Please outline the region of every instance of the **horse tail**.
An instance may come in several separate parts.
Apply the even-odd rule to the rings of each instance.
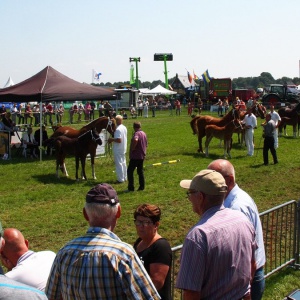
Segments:
[[[194,117],[190,122],[190,125],[192,129],[193,133],[193,135],[199,134],[198,133],[198,131],[197,122],[199,118],[199,116]]]

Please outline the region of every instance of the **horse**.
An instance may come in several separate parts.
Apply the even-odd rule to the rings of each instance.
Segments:
[[[279,136],[282,136],[282,130],[284,127],[284,133],[286,136],[286,125],[292,125],[293,127],[293,136],[296,137],[297,135],[297,127],[299,118],[300,108],[300,103],[297,104],[297,105],[292,108],[286,107],[281,107],[278,111],[279,116],[281,117],[281,121],[278,127],[279,129]]]
[[[215,137],[221,140],[224,140],[224,157],[225,159],[227,154],[229,158],[231,158],[230,149],[231,151],[232,141],[232,136],[235,129],[241,127],[241,124],[239,119],[234,119],[224,126],[221,127],[216,125],[210,124],[212,125],[207,125],[205,129],[206,134],[205,149],[205,153],[207,158],[208,156],[208,147],[213,137]]]
[[[78,180],[79,159],[81,161],[82,173],[82,177],[87,180],[85,169],[85,163],[87,154],[90,152],[90,147],[94,147],[94,145],[102,145],[101,139],[99,135],[95,129],[87,131],[76,138],[70,138],[66,136],[59,136],[55,138],[51,138],[56,150],[56,175],[59,179],[59,167],[64,175],[67,177],[69,176],[65,165],[65,159],[67,155],[75,155],[76,165],[76,180]]]
[[[69,126],[63,126],[56,128],[56,129],[50,138],[55,138],[59,136],[65,136],[71,138],[76,138],[83,134],[84,133],[94,128],[95,128],[97,132],[102,133],[100,132],[104,129],[110,133],[113,137],[116,127],[116,123],[115,120],[108,117],[103,116],[95,120],[84,126],[80,129],[78,130],[73,128]],[[94,164],[96,153],[97,144],[92,142],[89,146],[89,153],[91,157],[92,175],[93,179],[96,179],[95,172],[95,164]]]
[[[197,123],[198,119],[202,116],[195,116],[190,122],[191,130],[192,128],[193,135],[196,135],[198,133],[197,128]]]
[[[224,126],[234,119],[239,119],[239,113],[240,113],[238,108],[233,108],[223,117],[222,118],[218,118],[207,115],[199,116],[199,117],[196,122],[197,128],[199,147],[198,152],[204,153],[203,152],[202,143],[202,139],[206,134],[206,126],[209,125],[215,125],[220,127]]]

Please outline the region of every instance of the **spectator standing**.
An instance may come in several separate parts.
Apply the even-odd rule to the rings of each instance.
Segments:
[[[173,116],[173,108],[170,100],[168,100],[167,103],[167,105],[166,105],[170,113],[169,116]]]
[[[156,115],[156,111],[157,103],[154,97],[151,103],[152,117],[155,117]]]
[[[17,111],[18,122],[19,126],[21,123],[24,124],[24,118],[22,110],[23,105],[21,104],[20,104]]]
[[[28,124],[28,119],[30,119],[30,124],[28,125],[32,126],[33,120],[33,113],[31,109],[30,104],[27,104],[25,110],[24,116],[25,120],[25,123]]]
[[[113,148],[114,160],[116,169],[117,183],[122,183],[126,181],[127,181],[127,167],[126,163],[127,141],[127,129],[123,124],[123,118],[120,114],[115,117],[117,127],[114,133],[114,137],[110,137],[108,140],[109,143],[115,143],[113,144]]]
[[[274,105],[270,105],[270,112],[271,118],[275,123],[274,140],[274,148],[277,149],[278,147],[278,128],[280,124],[281,120],[281,118],[279,114],[274,109]]]
[[[28,127],[27,132],[28,133],[23,134],[23,146],[25,152],[27,148],[30,149],[30,153],[32,158],[37,158],[37,154],[36,153],[38,150],[38,143],[35,139],[33,133],[32,127]],[[25,153],[26,155],[26,152]]]
[[[96,109],[96,105],[94,101],[91,101],[90,104],[91,108],[90,115],[90,120],[94,120],[94,113],[97,108]]]
[[[0,108],[0,119],[1,119],[5,116],[6,112],[6,109],[4,104],[2,104],[2,106]]]
[[[223,116],[223,103],[221,99],[218,99],[217,105],[218,107],[218,116]]]
[[[141,99],[139,99],[138,102],[138,116],[142,117],[143,113],[143,103]]]
[[[149,103],[148,98],[146,98],[143,105],[144,107],[143,106],[144,112],[144,117],[147,118],[148,118],[148,111]]]
[[[257,246],[255,240],[255,230],[245,215],[238,211],[223,207],[223,201],[227,192],[227,186],[223,177],[220,173],[213,170],[202,170],[194,176],[193,180],[182,180],[179,185],[187,190],[188,197],[191,202],[194,212],[200,216],[200,220],[189,232],[184,241],[181,256],[179,272],[177,278],[176,287],[183,290],[183,299],[250,299],[250,281],[255,270],[254,253]]]
[[[69,123],[72,124],[73,124],[73,122],[74,114],[78,113],[78,109],[77,104],[74,104],[70,107],[69,112]]]
[[[265,254],[265,250],[263,238],[263,232],[260,218],[258,210],[256,205],[254,201],[245,191],[240,188],[236,182],[235,175],[235,170],[233,166],[229,161],[222,159],[218,159],[208,164],[208,169],[214,170],[222,174],[228,187],[228,190],[224,202],[224,206],[231,209],[240,211],[245,214],[254,227],[256,235],[255,237],[258,247],[255,252],[256,269],[253,280],[251,286],[251,300],[258,300],[262,299],[263,294],[265,287],[264,271],[264,267],[266,259]]]
[[[63,104],[60,104],[57,110],[57,122],[60,124],[62,124],[64,112],[64,109]]]
[[[83,214],[90,226],[86,234],[71,241],[59,250],[53,264],[46,289],[46,293],[49,299],[66,299],[79,300],[102,299],[160,299],[157,292],[143,265],[131,246],[121,241],[114,232],[118,219],[121,215],[121,208],[117,193],[109,184],[103,183],[92,188],[86,195],[86,202],[83,210]]]
[[[14,228],[8,228],[4,230],[3,237],[5,241],[4,246],[1,251],[1,260],[3,264],[8,270],[5,276],[22,283],[29,285],[38,289],[44,292],[52,264],[55,257],[55,253],[51,251],[42,251],[36,252],[29,250],[29,243],[20,231]]]
[[[10,110],[12,118],[13,123],[16,124],[17,124],[17,120],[15,119],[17,119],[17,115],[18,111],[17,105],[18,104],[14,103]]]
[[[84,105],[84,109],[85,121],[89,121],[90,120],[90,116],[91,108],[90,102],[86,102],[85,107]]]
[[[246,104],[246,108],[249,109],[247,108],[252,108],[253,106],[253,99],[251,96],[250,99],[249,98]]]
[[[104,108],[103,101],[100,101],[98,108],[99,113],[99,117],[105,116],[104,115]]]
[[[253,143],[254,129],[258,128],[257,127],[257,121],[256,117],[252,112],[251,108],[249,108],[242,123],[245,124],[245,140],[247,148],[247,155],[249,156],[253,156],[254,152],[254,141]]]
[[[84,111],[84,108],[81,102],[78,106],[78,113],[77,111],[78,115],[78,120],[76,121],[81,122],[81,118]]]
[[[34,120],[35,120],[34,124],[35,126],[39,126],[40,122],[40,109],[38,104],[34,105],[32,112],[33,111]]]
[[[162,300],[171,300],[171,274],[172,252],[170,245],[167,240],[158,233],[158,228],[160,223],[161,211],[158,206],[149,204],[142,204],[135,209],[134,216],[134,224],[135,224],[137,233],[139,237],[134,244],[134,248],[144,265]]]
[[[128,187],[128,191],[134,191],[134,178],[133,174],[135,169],[137,169],[137,173],[139,177],[139,186],[138,191],[144,190],[145,186],[145,182],[143,166],[144,161],[148,144],[146,133],[142,131],[140,122],[134,122],[133,127],[134,131],[135,131],[133,136],[131,140],[129,156],[130,159],[129,164],[127,171]]]
[[[227,96],[223,101],[224,113],[227,114],[229,108],[229,104]]]
[[[179,99],[178,98],[175,102],[175,107],[176,115],[179,115],[180,117],[181,111],[181,104]]]
[[[264,165],[269,165],[268,154],[269,149],[272,155],[274,164],[278,163],[277,155],[275,147],[274,137],[274,133],[276,129],[276,127],[275,122],[271,119],[271,115],[270,113],[266,115],[266,122],[262,125],[264,128],[264,135],[263,133],[264,138],[263,155]]]
[[[192,103],[190,102],[188,102],[188,116],[191,116],[192,115],[193,107]]]
[[[44,124],[45,123],[46,126],[47,124],[47,116],[49,116],[49,122],[52,126],[53,122],[52,117],[55,112],[53,106],[51,102],[49,102],[46,106],[45,120]]]
[[[104,105],[105,116],[108,117],[110,117],[111,116],[110,111],[111,113],[112,107],[111,105],[107,100]]]

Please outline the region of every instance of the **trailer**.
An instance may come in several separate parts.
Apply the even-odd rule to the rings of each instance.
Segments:
[[[231,78],[212,78],[209,83],[208,99],[212,102],[216,102],[219,99],[224,100],[226,97],[230,103],[232,100],[232,82]]]

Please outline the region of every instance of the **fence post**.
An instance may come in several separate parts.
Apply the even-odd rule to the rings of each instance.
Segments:
[[[300,200],[298,200],[297,205],[297,209],[296,224],[295,232],[296,230],[296,241],[295,258],[295,266],[298,270],[300,268],[299,259],[300,241]]]

